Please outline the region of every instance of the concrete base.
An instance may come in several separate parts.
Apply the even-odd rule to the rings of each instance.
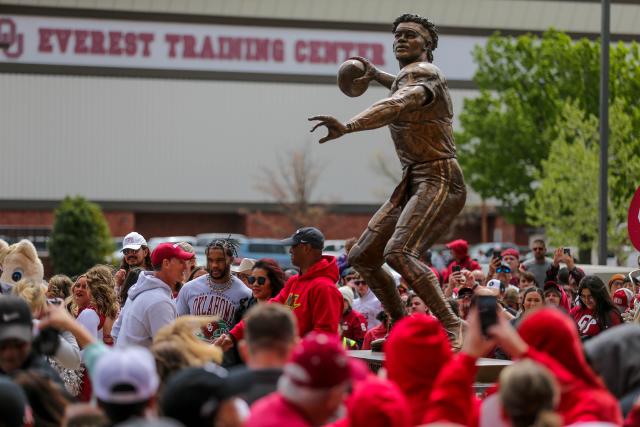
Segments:
[[[488,384],[496,382],[502,369],[507,366],[509,366],[512,362],[508,360],[504,360],[484,358],[479,358],[477,362],[478,371],[476,377],[475,382],[479,384]],[[348,355],[353,358],[357,358],[366,363],[373,372],[377,372],[382,366],[384,362],[384,353],[380,352],[373,352],[369,350],[354,350],[352,351],[348,351]]]

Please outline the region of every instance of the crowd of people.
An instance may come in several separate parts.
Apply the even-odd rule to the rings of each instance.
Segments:
[[[614,274],[607,283],[578,269],[570,251],[558,247],[548,259],[544,240],[532,241],[533,258],[525,262],[514,248],[495,252],[486,271],[468,255],[468,242],[458,239],[447,244],[453,258],[443,271],[432,266],[427,252],[422,260],[440,282],[450,308],[465,323],[463,347],[456,353],[443,326],[429,311],[428,301],[423,301],[400,275],[391,270],[407,315],[395,323],[347,256],[356,239],[348,240],[343,257],[323,256],[324,236],[316,227],[305,227],[286,239],[296,271],[283,271],[273,259],[237,261],[237,244],[231,238],[212,241],[206,248],[207,266],[196,265],[194,248],[187,243],[162,243],[151,251],[142,235],[133,231],[124,239],[121,266],[96,265],[76,277],[52,276],[46,284],[24,278],[0,299],[0,426],[100,426],[123,425],[192,426],[406,426],[440,424],[471,426],[556,426],[595,422],[605,425],[640,426],[640,367],[634,350],[640,346],[638,283],[632,275]],[[475,384],[480,357],[513,360],[492,386]],[[376,374],[347,351],[372,349],[384,352],[384,368]],[[494,321],[487,324],[479,303],[488,296],[496,302]]]

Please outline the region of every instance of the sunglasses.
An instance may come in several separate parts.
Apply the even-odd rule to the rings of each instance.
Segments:
[[[260,276],[262,277],[249,276],[247,280],[251,285],[257,282],[257,284],[261,286],[265,284],[266,282],[266,277]]]
[[[354,284],[357,286],[364,285],[367,283],[363,280],[357,280],[355,282],[354,280]]]
[[[499,266],[496,270],[497,273],[511,273],[511,271],[510,267],[502,266],[500,268]]]
[[[125,255],[134,254],[138,252],[139,252],[140,249],[136,250],[132,249],[123,249],[122,252]]]

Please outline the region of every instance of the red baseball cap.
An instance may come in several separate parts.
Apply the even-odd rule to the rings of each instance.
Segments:
[[[186,251],[181,248],[180,243],[170,243],[168,242],[159,244],[153,251],[151,255],[151,259],[153,266],[161,264],[163,260],[167,259],[176,258],[183,260],[188,260],[192,259],[195,255]]]
[[[462,255],[466,255],[468,251],[469,246],[467,241],[462,239],[458,239],[447,243],[446,247],[454,252]]]
[[[315,332],[310,332],[299,344],[294,351],[289,362],[285,365],[284,374],[292,383],[298,386],[313,389],[325,389],[334,387],[347,381],[361,379],[366,374],[367,370],[362,363],[348,357],[338,336]]]
[[[633,293],[631,290],[624,288],[619,288],[613,295],[612,302],[622,311],[624,311],[630,307],[633,300]]]
[[[510,255],[513,256],[517,259],[521,258],[520,257],[519,251],[513,248],[507,248],[501,252],[501,256],[506,256]]]

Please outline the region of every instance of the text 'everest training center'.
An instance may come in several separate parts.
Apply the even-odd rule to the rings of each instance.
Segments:
[[[293,176],[312,190],[308,202],[326,205],[316,223],[330,239],[357,236],[400,177],[400,168],[387,128],[356,134],[319,146],[307,117],[329,113],[344,121],[385,96],[386,89],[374,84],[359,98],[346,98],[336,86],[336,73],[343,60],[356,55],[367,57],[379,68],[394,73],[398,66],[392,51],[391,22],[405,11],[429,17],[441,30],[434,61],[447,77],[456,116],[461,112],[464,98],[474,96],[472,49],[498,30],[504,35],[540,34],[551,26],[577,37],[598,38],[600,5],[592,1],[467,0],[395,1],[346,0],[338,1],[278,0],[267,1],[127,0],[117,1],[79,0],[0,1],[0,80],[0,236],[47,238],[53,222],[53,208],[67,195],[81,195],[101,205],[114,236],[121,236],[134,229],[146,236],[188,235],[221,231],[260,237],[288,236],[293,228],[272,181]],[[497,213],[495,207],[470,192],[465,209],[448,234],[470,241],[499,240],[526,244],[531,230],[508,225]],[[612,41],[637,38],[640,0],[615,1],[612,10]]]

